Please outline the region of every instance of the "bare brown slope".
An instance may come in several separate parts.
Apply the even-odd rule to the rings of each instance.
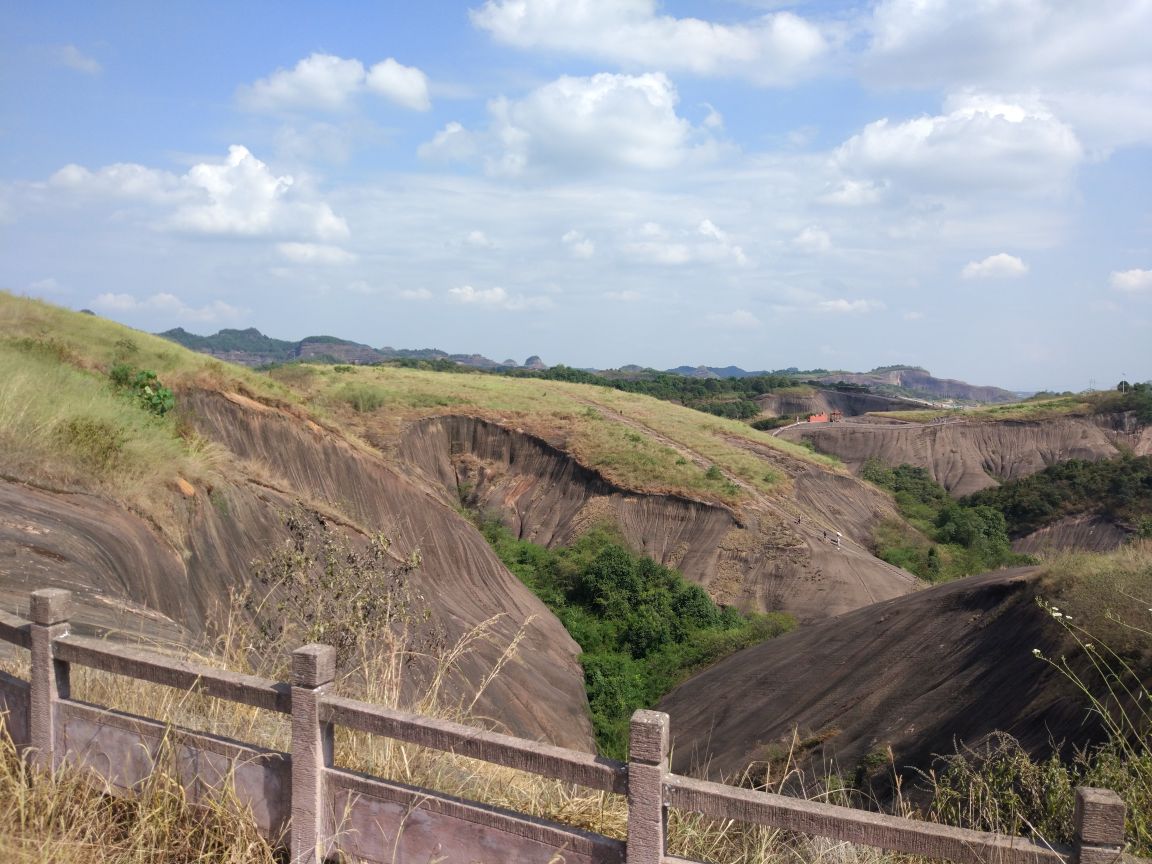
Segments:
[[[771,416],[798,416],[805,420],[810,415],[824,412],[839,411],[845,416],[855,416],[878,411],[895,411],[916,407],[922,407],[922,403],[891,397],[867,393],[840,392],[833,390],[814,390],[811,394],[767,393],[755,399],[763,412]]]
[[[809,440],[819,451],[837,456],[856,473],[867,459],[874,458],[886,465],[910,464],[924,468],[953,495],[958,497],[1038,472],[1049,465],[1071,459],[1091,460],[1116,457],[1124,447],[1137,455],[1152,453],[1152,427],[1138,429],[1125,416],[1067,417],[1034,421],[961,421],[942,424],[853,424],[803,425],[784,430],[780,435],[791,440]]]
[[[228,480],[210,491],[199,487],[189,496],[173,491],[171,502],[181,537],[165,539],[151,524],[98,496],[46,491],[11,482],[0,483],[0,600],[7,608],[24,609],[30,589],[53,586],[67,587],[79,592],[81,623],[192,645],[203,637],[209,617],[228,602],[229,589],[245,585],[253,563],[290,540],[281,516],[299,505],[325,513],[353,535],[384,531],[403,555],[418,547],[423,562],[413,577],[413,587],[450,641],[496,615],[490,636],[462,660],[456,680],[456,694],[468,699],[521,628],[526,632],[518,655],[486,689],[475,710],[513,733],[592,750],[592,736],[577,647],[554,616],[499,562],[478,532],[451,509],[367,451],[309,421],[241,397],[196,390],[180,394],[181,411],[201,433],[229,450]]]
[[[1067,516],[1012,542],[1013,551],[1025,554],[1040,555],[1074,550],[1083,551],[1104,552],[1116,549],[1123,545],[1132,534],[1104,517],[1096,515]]]
[[[704,764],[710,776],[732,776],[766,755],[773,745],[789,743],[793,731],[825,740],[811,757],[832,759],[849,774],[869,752],[891,746],[897,766],[926,766],[934,754],[953,752],[955,741],[972,744],[997,729],[1014,734],[1032,754],[1046,751],[1051,740],[1083,741],[1095,733],[1081,702],[1065,679],[1033,655],[1033,649],[1059,655],[1063,632],[1034,601],[1036,570],[1022,568],[970,577],[850,613],[742,651],[685,682],[662,701],[660,708],[670,713],[675,741],[674,769],[682,772]]]
[[[496,615],[491,638],[463,661],[464,678],[477,684],[522,626],[527,629],[518,658],[489,686],[477,707],[514,731],[572,746],[590,748],[591,732],[583,689],[583,675],[575,658],[580,649],[546,607],[506,570],[477,531],[455,511],[372,454],[358,450],[334,434],[279,411],[215,393],[203,392],[185,396],[186,406],[201,432],[267,472],[271,484],[327,505],[369,530],[382,530],[394,539],[401,556],[419,548],[422,563],[414,578],[415,586],[431,607],[434,616],[452,639]],[[230,535],[193,544],[193,567],[237,566],[262,547]],[[219,516],[201,508],[200,535],[227,531]]]
[[[448,503],[465,499],[469,505],[497,513],[518,536],[546,546],[565,544],[595,523],[609,522],[618,526],[632,547],[680,570],[688,578],[704,586],[716,600],[749,609],[789,611],[803,621],[816,620],[913,590],[914,578],[875,559],[852,541],[866,542],[876,518],[894,515],[886,498],[849,477],[832,474],[765,448],[764,458],[793,472],[798,502],[788,502],[789,510],[763,501],[740,512],[676,495],[645,494],[619,488],[560,449],[534,436],[474,417],[442,416],[413,423],[400,442],[397,458],[440,487]],[[846,537],[840,549],[822,536],[840,530]]]

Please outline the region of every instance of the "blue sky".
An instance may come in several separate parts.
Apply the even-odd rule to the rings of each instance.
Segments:
[[[178,326],[200,333],[248,325],[284,339],[326,332],[378,346],[425,347],[584,366],[693,364],[861,369],[898,362],[922,364],[940,375],[1020,389],[1083,389],[1152,375],[1152,0],[1093,3],[1028,0],[880,0],[870,3],[709,0],[477,0],[471,3],[20,3],[0,1],[0,288],[99,313],[151,332]]]

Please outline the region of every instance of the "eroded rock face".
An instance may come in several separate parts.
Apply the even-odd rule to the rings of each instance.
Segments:
[[[788,611],[802,621],[817,620],[913,590],[915,579],[877,560],[857,545],[837,547],[821,537],[813,519],[866,543],[874,520],[893,513],[885,497],[848,477],[836,478],[810,465],[790,464],[798,494],[811,514],[799,525],[784,515],[754,508],[737,515],[726,508],[674,495],[644,494],[621,489],[541,439],[474,417],[448,416],[423,420],[409,428],[401,441],[397,457],[439,487],[446,503],[464,501],[470,506],[495,512],[518,537],[546,546],[565,545],[594,524],[606,522],[616,525],[635,550],[680,570],[685,577],[705,587],[716,601],[756,611]],[[783,459],[774,450],[764,458]]]
[[[926,468],[933,478],[957,498],[1003,482],[1033,474],[1054,463],[1074,459],[1092,460],[1117,457],[1123,447],[1138,455],[1152,454],[1152,427],[1140,429],[1122,415],[1095,417],[1071,417],[1040,421],[956,422],[935,425],[845,424],[794,427],[782,433],[782,438],[810,440],[819,451],[837,456],[856,473],[870,457],[890,466],[908,464]]]
[[[418,548],[423,562],[411,578],[412,587],[450,642],[487,621],[489,632],[462,660],[449,695],[468,704],[511,642],[524,630],[518,653],[488,684],[473,709],[510,733],[586,750],[594,747],[577,646],[548,609],[505,569],[473,526],[440,500],[366,450],[285,411],[213,392],[181,393],[181,407],[202,434],[226,447],[238,461],[229,481],[212,490],[172,491],[180,538],[162,537],[151,524],[97,496],[52,492],[0,481],[0,601],[9,609],[26,609],[28,592],[41,587],[67,587],[77,592],[80,610],[75,617],[86,627],[110,628],[185,645],[199,644],[210,618],[226,606],[230,590],[245,585],[255,562],[291,540],[282,517],[299,506],[322,509],[352,536],[381,531],[393,539],[399,558]]]
[[[799,417],[804,421],[812,414],[840,411],[845,416],[858,416],[869,412],[907,409],[914,404],[906,400],[867,393],[838,392],[833,390],[819,390],[809,395],[774,394],[770,393],[757,397],[756,401],[765,413],[779,417]]]
[[[1069,681],[1033,655],[1033,648],[1057,657],[1063,649],[1063,630],[1035,603],[1034,570],[1025,568],[973,576],[853,612],[744,650],[686,681],[664,698],[659,707],[671,715],[674,771],[687,772],[706,766],[708,777],[734,777],[751,764],[788,750],[794,729],[808,745],[796,753],[799,761],[821,774],[829,760],[849,777],[868,754],[891,746],[897,767],[927,767],[935,754],[953,753],[956,741],[972,745],[998,729],[1013,734],[1033,754],[1049,753],[1053,742],[1085,742],[1098,732],[1098,724],[1086,719],[1084,703]]]
[[[292,494],[328,503],[366,529],[387,533],[401,557],[418,548],[423,563],[413,576],[414,588],[426,599],[435,618],[452,640],[492,617],[491,637],[461,662],[465,677],[477,686],[521,628],[526,628],[519,655],[488,686],[476,707],[482,715],[496,719],[514,733],[550,740],[557,744],[592,749],[592,737],[581,668],[575,659],[580,649],[546,607],[506,570],[474,527],[441,500],[370,453],[360,451],[333,434],[281,412],[210,392],[187,395],[184,400],[202,433],[224,445],[241,459],[257,463],[267,469],[272,485],[292,489]],[[203,566],[233,567],[252,550],[253,541],[237,537],[220,512],[203,511],[197,527],[203,542],[193,544],[193,560]]]

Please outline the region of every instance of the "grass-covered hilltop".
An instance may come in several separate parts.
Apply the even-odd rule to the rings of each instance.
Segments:
[[[29,590],[65,586],[76,594],[75,628],[283,680],[288,652],[305,641],[328,641],[340,650],[340,692],[618,758],[626,757],[628,716],[642,706],[671,713],[675,771],[973,827],[1067,841],[1073,785],[1106,785],[1126,797],[1130,851],[1152,854],[1152,764],[1147,703],[1152,672],[1152,503],[1152,391],[1146,385],[958,409],[925,406],[898,389],[930,384],[917,367],[887,367],[854,379],[818,370],[723,376],[634,369],[597,373],[539,364],[481,368],[430,348],[371,357],[337,336],[292,343],[241,330],[206,345],[220,353],[280,352],[264,367],[238,365],[92,315],[0,293],[0,607],[25,615]],[[72,863],[72,846],[113,861],[275,860],[276,850],[225,808],[205,814],[180,802],[178,783],[162,774],[136,801],[113,806],[70,774],[53,786],[27,783],[16,751],[0,746],[0,796],[19,805],[0,815],[0,848]],[[344,733],[336,745],[341,764],[619,836],[623,801],[448,756]],[[266,716],[88,671],[76,673],[75,697],[283,749],[289,730]],[[671,814],[669,854],[717,863],[820,859],[812,840]],[[27,676],[23,657],[0,649],[3,670]]]

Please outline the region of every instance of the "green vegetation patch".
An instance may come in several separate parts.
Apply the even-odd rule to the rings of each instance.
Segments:
[[[975,493],[960,502],[965,506],[991,506],[1004,514],[1009,535],[1015,537],[1023,536],[1065,517],[1089,514],[1096,514],[1125,525],[1142,537],[1152,537],[1152,456],[1137,457],[1126,455],[1116,459],[1092,461],[1070,460],[1052,465],[1035,474]]]
[[[497,520],[483,522],[482,531],[502,561],[554,612],[584,652],[580,655],[598,748],[604,755],[625,759],[629,718],[635,709],[653,707],[662,696],[691,673],[745,647],[791,630],[795,621],[786,613],[746,614],[717,606],[702,588],[686,581],[678,572],[625,549],[618,536],[606,529],[592,530],[568,547],[551,550],[516,538]]]
[[[877,556],[930,581],[942,581],[1015,564],[1031,563],[1031,558],[1012,553],[1004,514],[992,506],[952,501],[943,487],[933,480],[925,469],[909,465],[887,468],[872,458],[862,466],[860,477],[893,492],[900,512],[920,533],[911,532],[899,522],[884,520],[875,529],[873,542]]]

